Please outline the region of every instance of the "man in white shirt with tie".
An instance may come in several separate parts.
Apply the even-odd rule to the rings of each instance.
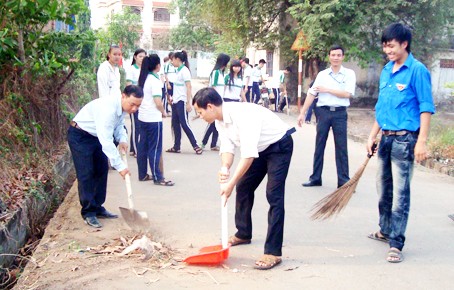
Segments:
[[[353,70],[343,67],[342,63],[344,59],[344,49],[338,45],[333,45],[329,51],[329,59],[331,66],[318,74],[313,85],[309,90],[305,102],[298,118],[298,125],[301,127],[304,122],[306,113],[316,96],[318,96],[318,102],[315,109],[317,120],[316,146],[314,154],[313,173],[310,177],[308,182],[303,183],[304,187],[317,186],[322,186],[322,174],[324,158],[324,154],[326,143],[330,129],[332,128],[334,137],[336,162],[338,181],[337,187],[341,187],[344,184],[349,181],[348,152],[347,145],[347,108],[350,104],[349,99],[354,95],[356,84],[356,76]]]
[[[128,146],[128,137],[124,125],[124,119],[126,115],[136,112],[141,104],[143,96],[143,91],[139,86],[129,85],[124,90],[121,96],[114,96],[107,98],[98,98],[85,105],[73,119],[68,130],[68,142],[74,162],[78,183],[79,198],[81,206],[81,215],[87,224],[96,228],[103,227],[97,218],[117,218],[118,216],[107,211],[103,206],[106,196],[108,169],[108,158],[112,167],[116,169],[123,178],[129,171],[122,159],[113,141],[119,142],[119,151],[127,152]]]

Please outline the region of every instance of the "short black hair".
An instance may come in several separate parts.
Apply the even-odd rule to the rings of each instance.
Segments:
[[[290,73],[292,72],[292,69],[288,66],[284,69]]]
[[[143,98],[144,93],[142,88],[136,85],[129,85],[125,87],[123,91],[124,94],[129,97],[132,96],[136,98]]]
[[[382,34],[381,41],[383,44],[391,41],[394,40],[401,44],[406,41],[408,45],[407,44],[406,50],[409,54],[411,51],[411,46],[412,34],[410,29],[406,26],[400,23],[393,23],[386,27]]]
[[[260,59],[259,61],[259,65],[261,63],[266,64],[266,61],[264,59]]]
[[[211,104],[217,107],[221,105],[222,105],[223,101],[221,96],[219,94],[214,88],[210,87],[206,88],[204,88],[199,90],[195,95],[193,99],[192,104],[193,105],[197,104],[198,107],[202,109],[206,109],[208,104]]]
[[[341,45],[335,44],[331,46],[329,50],[328,55],[332,52],[330,51],[336,50],[340,50],[342,51],[342,55],[346,55],[345,54],[344,48]]]

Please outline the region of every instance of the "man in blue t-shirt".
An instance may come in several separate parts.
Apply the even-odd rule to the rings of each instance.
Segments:
[[[410,186],[415,158],[418,163],[428,158],[426,144],[429,132],[431,115],[435,113],[432,95],[430,74],[426,67],[412,55],[410,48],[412,35],[410,29],[399,23],[393,23],[384,30],[381,40],[383,45],[383,50],[389,60],[383,69],[380,78],[380,87],[378,101],[376,105],[376,120],[371,130],[367,144],[367,151],[372,155],[372,146],[377,140],[377,135],[381,130],[382,134],[377,151],[378,160],[377,189],[379,196],[379,222],[380,230],[369,234],[369,238],[389,243],[390,248],[388,252],[387,262],[396,263],[403,261],[402,251],[405,240],[405,232],[408,218],[410,203]]]

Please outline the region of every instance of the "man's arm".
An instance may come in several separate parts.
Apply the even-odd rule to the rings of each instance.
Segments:
[[[321,86],[316,86],[318,87],[314,87],[313,90],[318,93],[328,93],[336,96],[340,98],[351,98],[352,96],[353,95],[349,92],[341,90],[332,89],[327,87]]]
[[[315,98],[315,96],[310,93],[307,93],[306,99],[298,117],[298,126],[301,128],[304,121],[306,113],[308,109],[313,102]]]
[[[221,169],[219,173],[219,181],[221,184],[220,195],[225,195],[226,199],[225,203],[227,203],[228,198],[230,197],[232,193],[234,188],[243,175],[247,172],[253,162],[254,158],[250,157],[251,158],[241,158],[239,162],[231,179],[228,180],[230,174],[229,170],[225,171]],[[233,153],[222,153],[222,161],[223,167],[229,169],[233,162]]]
[[[415,146],[415,157],[417,162],[420,162],[426,159],[428,154],[426,146],[426,143],[428,138],[430,126],[431,117],[431,113],[429,112],[424,112],[420,114],[420,129],[419,136],[417,142]]]

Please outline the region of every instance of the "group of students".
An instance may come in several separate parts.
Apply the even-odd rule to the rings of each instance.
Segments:
[[[174,145],[167,152],[180,153],[181,127],[186,132],[196,153],[201,154],[203,150],[197,143],[188,125],[188,113],[194,108],[199,117],[219,131],[221,164],[217,179],[221,185],[220,194],[228,198],[236,188],[235,223],[237,232],[229,238],[230,246],[236,246],[252,243],[252,210],[256,189],[267,175],[266,196],[269,204],[268,217],[268,228],[264,249],[264,255],[255,262],[255,268],[263,270],[270,269],[281,263],[285,211],[284,206],[285,184],[293,151],[293,141],[291,136],[296,130],[281,120],[278,115],[263,107],[247,102],[246,90],[241,79],[241,61],[232,60],[229,75],[223,75],[230,58],[226,55],[220,54],[210,77],[210,87],[199,90],[192,99],[191,79],[186,52],[182,51],[173,54],[169,59],[174,68],[173,93],[169,99],[172,107],[172,127],[175,139]],[[145,178],[147,161],[152,169],[154,183],[162,185],[171,185],[159,172],[162,147],[162,117],[166,115],[162,100],[163,83],[158,74],[160,70],[160,58],[154,54],[147,56],[135,56],[135,63],[140,69],[137,85],[129,85],[121,92],[117,65],[122,53],[118,47],[111,47],[106,60],[98,69],[98,84],[100,97],[84,106],[71,122],[68,132],[68,141],[76,169],[82,217],[87,224],[94,227],[102,227],[97,218],[118,218],[103,207],[106,196],[108,161],[124,178],[129,172],[119,153],[128,150],[127,133],[123,123],[127,114],[135,114],[138,110],[139,136],[137,152],[140,179]],[[426,142],[428,135],[431,115],[435,112],[431,91],[430,75],[426,67],[414,58],[410,50],[411,40],[411,31],[400,23],[393,23],[385,29],[382,36],[383,50],[390,60],[381,73],[379,96],[376,108],[376,118],[367,143],[367,150],[370,155],[377,152],[378,160],[377,190],[379,194],[379,229],[367,237],[389,244],[387,261],[393,263],[403,262],[402,250],[405,244],[405,233],[410,207],[410,186],[414,162],[424,160],[427,156]],[[331,67],[319,73],[298,118],[298,125],[302,125],[307,109],[317,95],[320,99],[316,107],[319,114],[317,134],[327,136],[330,127],[336,126],[335,121],[341,120],[342,132],[346,126],[348,99],[353,96],[356,78],[353,73],[342,66],[344,48],[333,46],[329,52]],[[338,186],[342,186],[348,179],[348,168],[338,171]],[[314,179],[315,171],[309,182],[303,186],[322,186],[321,179]],[[240,159],[236,168],[232,170],[235,148],[239,148]],[[172,88],[169,79],[169,73],[172,67],[167,68],[167,89]],[[337,104],[324,104],[330,100],[337,100]],[[379,142],[378,151],[372,145]],[[347,149],[337,150],[335,155]],[[381,131],[381,140],[376,138]],[[118,151],[114,142],[118,142]],[[337,162],[343,166],[346,162]]]

